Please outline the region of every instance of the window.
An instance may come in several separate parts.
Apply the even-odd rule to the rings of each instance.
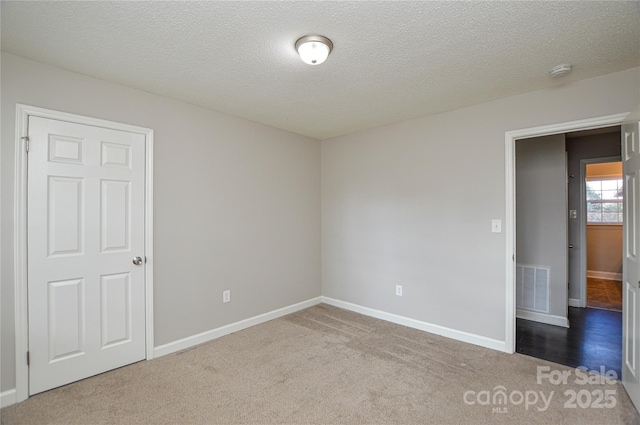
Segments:
[[[592,179],[586,181],[587,215],[588,223],[623,223],[623,186],[622,179],[610,178],[608,179]]]

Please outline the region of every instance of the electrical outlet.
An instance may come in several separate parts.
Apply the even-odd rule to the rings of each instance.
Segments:
[[[395,292],[397,296],[402,296],[403,294],[403,289],[402,285],[396,285],[396,292]]]
[[[223,303],[231,302],[230,301],[230,290],[227,290],[223,291]]]

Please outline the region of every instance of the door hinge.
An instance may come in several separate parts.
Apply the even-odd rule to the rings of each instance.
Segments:
[[[27,351],[27,366],[30,366],[30,351]]]
[[[29,143],[30,141],[28,136],[24,136],[26,137],[21,137],[21,139],[25,141],[25,147],[27,154],[29,151]]]

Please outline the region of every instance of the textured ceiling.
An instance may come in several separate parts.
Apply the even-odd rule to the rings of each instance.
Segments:
[[[1,2],[1,50],[37,61],[177,99],[320,139],[325,139],[394,122],[432,114],[529,91],[635,67],[640,64],[640,2],[286,2],[215,2]],[[322,66],[307,66],[298,58],[293,45],[300,36],[312,33],[324,34],[334,42],[334,50]],[[556,81],[548,78],[549,69],[560,63],[573,63],[575,72]]]

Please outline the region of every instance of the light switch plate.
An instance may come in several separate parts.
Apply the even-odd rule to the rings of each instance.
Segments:
[[[491,222],[491,231],[494,233],[500,233],[502,232],[501,227],[501,220],[499,219],[493,219]]]

